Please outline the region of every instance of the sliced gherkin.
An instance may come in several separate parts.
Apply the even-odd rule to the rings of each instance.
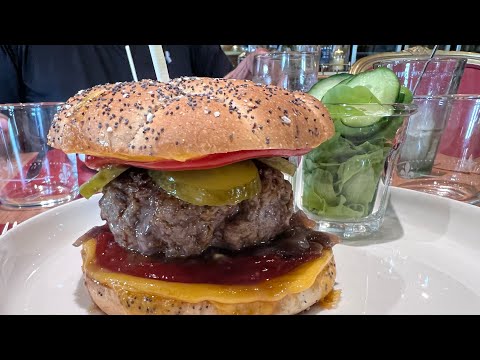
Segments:
[[[281,157],[268,157],[266,158],[258,158],[257,160],[267,165],[288,175],[293,176],[294,176],[296,170],[296,166],[287,160]]]
[[[100,170],[94,175],[86,182],[80,187],[79,191],[82,196],[88,199],[96,193],[102,190],[105,185],[106,185],[120,175],[130,167],[128,166],[108,166]]]
[[[189,203],[200,206],[215,206],[234,205],[244,200],[249,199],[258,195],[261,189],[261,182],[256,165],[249,160],[217,168],[202,170],[170,171],[160,171],[150,170],[148,173],[155,183],[169,194]]]

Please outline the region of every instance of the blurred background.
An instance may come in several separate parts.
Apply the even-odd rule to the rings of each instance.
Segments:
[[[411,48],[420,46],[432,49],[434,45],[318,45],[319,65],[319,76],[329,76],[341,72],[348,72],[352,64],[362,58],[367,56],[385,52],[397,52]],[[221,45],[225,53],[229,58],[233,65],[235,66],[249,53],[260,47],[266,48],[273,51],[278,50],[295,50],[303,45]],[[457,51],[480,52],[480,45],[439,45],[439,50],[452,51]]]

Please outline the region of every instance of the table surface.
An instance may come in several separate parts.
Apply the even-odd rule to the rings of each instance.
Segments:
[[[8,222],[12,223],[16,221],[18,222],[22,222],[32,217],[48,210],[49,208],[38,209],[30,210],[31,209],[25,210],[18,210],[16,209],[12,210],[5,207],[0,207],[0,224],[4,224]]]

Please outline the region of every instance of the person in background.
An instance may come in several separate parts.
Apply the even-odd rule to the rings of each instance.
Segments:
[[[253,75],[254,63],[254,55],[270,52],[265,48],[257,48],[255,51],[249,54],[240,62],[236,68],[225,76],[224,77],[228,79],[246,79],[251,80]]]
[[[124,45],[0,45],[0,103],[37,102],[63,102],[80,90],[99,84],[120,82],[133,80]],[[222,77],[234,69],[231,63],[219,45],[165,45],[163,47],[169,73],[171,78],[183,76]],[[155,73],[149,50],[148,45],[130,45],[138,79],[156,79]]]

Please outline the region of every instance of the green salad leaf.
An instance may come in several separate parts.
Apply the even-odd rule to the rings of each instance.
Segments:
[[[389,116],[393,110],[389,105],[381,105],[380,102],[366,86],[359,86],[352,87],[340,84],[330,89],[325,95],[322,100],[328,109],[332,119],[342,121],[345,126],[353,128],[367,127],[376,123],[386,116]],[[340,104],[352,104],[350,105],[338,105]],[[367,106],[359,104],[369,104]]]
[[[318,215],[329,217],[356,218],[367,216],[371,211],[377,187],[378,180],[381,175],[385,158],[388,154],[389,147],[385,147],[383,141],[365,142],[359,145],[355,145],[346,139],[337,134],[332,138],[305,156],[304,164],[304,190],[302,200],[304,206],[309,210]]]

